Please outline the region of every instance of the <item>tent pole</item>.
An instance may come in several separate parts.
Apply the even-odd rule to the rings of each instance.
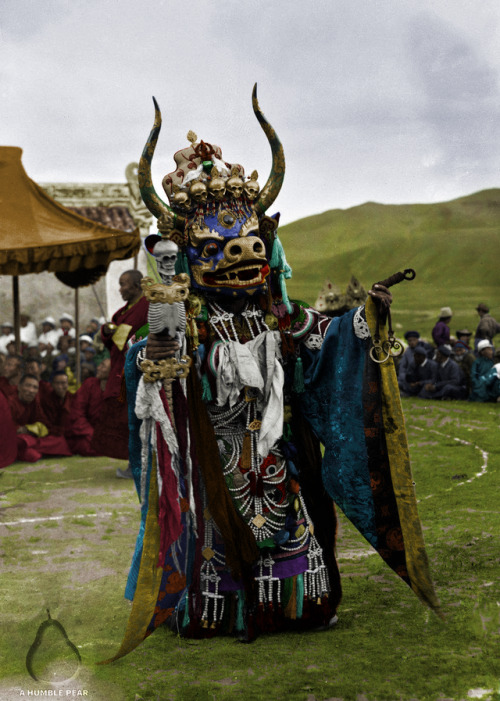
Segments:
[[[15,346],[17,355],[21,355],[20,325],[20,309],[19,286],[19,276],[13,276],[13,295],[14,317]]]
[[[77,385],[78,387],[80,384],[81,376],[80,353],[80,345],[79,338],[80,334],[79,321],[79,289],[77,286],[75,289],[75,330],[76,352],[76,363],[75,374]]]

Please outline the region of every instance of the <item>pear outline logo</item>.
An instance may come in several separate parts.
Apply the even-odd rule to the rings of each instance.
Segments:
[[[69,638],[64,628],[59,621],[51,617],[49,609],[46,609],[48,618],[40,624],[36,634],[35,639],[29,649],[26,658],[26,667],[29,674],[35,681],[56,684],[64,683],[72,680],[77,677],[81,663],[81,657],[77,648]],[[63,642],[71,651],[76,658],[76,670],[71,676],[55,681],[52,679],[45,679],[35,673],[33,664],[36,658],[36,654],[42,644],[44,636],[49,628],[53,628],[61,637]]]

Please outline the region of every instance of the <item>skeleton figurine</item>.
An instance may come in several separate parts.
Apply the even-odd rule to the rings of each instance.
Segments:
[[[167,335],[177,340],[181,346],[186,326],[185,307],[182,301],[172,302],[150,302],[148,318],[150,332],[160,335]],[[154,245],[152,253],[156,260],[158,273],[164,285],[171,289],[175,286],[174,278],[178,247],[172,240],[160,240]]]

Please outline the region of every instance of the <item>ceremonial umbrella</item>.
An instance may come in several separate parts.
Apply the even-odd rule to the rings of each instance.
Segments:
[[[21,162],[22,149],[17,147],[0,147],[0,274],[13,276],[14,321],[17,353],[20,349],[19,275],[47,271],[55,273],[59,280],[75,289],[76,333],[78,340],[78,288],[94,283],[104,274],[112,261],[133,257],[140,249],[140,235],[138,227],[132,231],[119,230],[88,219],[64,207],[48,196],[40,186],[28,177]],[[77,341],[77,372],[79,372],[79,345]]]

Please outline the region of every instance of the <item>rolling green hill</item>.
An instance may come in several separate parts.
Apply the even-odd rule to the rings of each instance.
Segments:
[[[452,332],[465,326],[474,331],[478,321],[475,308],[480,301],[489,305],[495,318],[500,318],[500,285],[498,267],[500,259],[500,189],[489,189],[445,203],[402,205],[384,205],[371,202],[345,210],[332,210],[294,222],[280,228],[280,236],[294,274],[288,285],[289,296],[306,300],[313,304],[327,277],[343,290],[353,274],[368,288],[375,282],[408,267],[415,268],[418,277],[412,282],[404,282],[394,289],[393,320],[400,332],[414,327],[428,337],[442,306],[451,306],[454,314],[450,327]]]

